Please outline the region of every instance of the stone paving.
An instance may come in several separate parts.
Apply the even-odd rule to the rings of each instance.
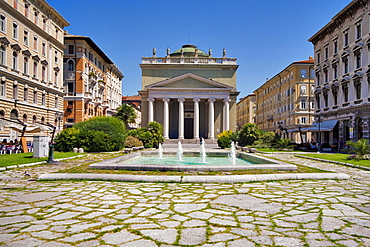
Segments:
[[[267,182],[224,184],[176,183],[144,183],[97,181],[28,181],[23,177],[24,168],[0,172],[0,246],[105,246],[144,247],[159,246],[163,247],[178,246],[229,247],[262,246],[370,246],[370,172],[348,167],[297,158],[290,154],[265,154],[269,157],[276,157],[296,163],[347,174],[352,177],[348,180],[288,180]],[[39,174],[61,169],[61,166],[45,166],[26,169],[31,174]]]

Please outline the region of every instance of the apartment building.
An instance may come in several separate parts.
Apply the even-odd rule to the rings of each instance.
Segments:
[[[134,110],[136,115],[135,122],[133,123],[128,123],[129,128],[133,129],[140,128],[141,126],[141,96],[137,95],[132,95],[134,96],[122,96],[122,105],[128,105],[132,106]]]
[[[321,29],[308,40],[314,44],[315,60],[315,91],[316,107],[315,114],[317,126],[326,126],[328,122],[333,124],[327,128],[321,128],[320,137],[323,143],[328,143],[332,145],[339,144],[340,149],[349,140],[355,141],[361,138],[370,139],[369,127],[370,115],[370,103],[369,90],[370,72],[369,68],[370,62],[369,58],[370,46],[370,16],[369,1],[365,0],[354,0],[336,15]]]
[[[17,139],[23,126],[29,125],[35,132],[48,132],[47,128],[41,128],[47,124],[57,126],[63,111],[63,77],[62,72],[63,68],[64,36],[63,28],[70,25],[61,15],[44,0],[33,1],[23,0],[2,0],[0,6],[0,133],[1,139],[13,140]],[[41,127],[36,131],[36,126]]]
[[[243,125],[247,124],[248,123],[255,123],[255,119],[256,101],[256,95],[254,94],[250,94],[246,96],[242,98],[241,98],[237,104],[237,113],[236,115],[237,129],[241,129]]]
[[[121,105],[122,99],[122,82],[123,74],[119,69],[99,47],[95,44],[91,38],[84,36],[65,34],[64,40],[65,44],[64,65],[64,88],[65,92],[63,109],[64,113],[64,128],[68,128],[79,122],[84,121],[96,116],[111,116],[115,113],[117,108]]]
[[[302,131],[303,128],[311,126],[313,122],[314,110],[314,61],[311,56],[308,60],[293,62],[258,88],[254,92],[256,96],[256,123],[261,130],[266,131],[273,131],[279,134],[284,138],[288,138],[297,143],[305,143],[311,140],[311,132]]]

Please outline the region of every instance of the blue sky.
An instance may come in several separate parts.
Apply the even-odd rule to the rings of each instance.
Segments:
[[[189,42],[205,52],[212,48],[214,57],[221,57],[223,48],[227,49],[227,57],[237,57],[239,67],[237,71],[237,90],[241,92],[239,98],[248,95],[265,82],[266,78],[271,78],[291,63],[295,61],[307,60],[313,53],[313,45],[306,41],[314,34],[330,21],[332,17],[349,4],[351,0],[211,0],[106,0],[47,0],[71,25],[65,29],[71,34],[89,36],[116,64],[120,68],[124,75],[122,91],[124,95],[135,95],[141,88],[141,71],[139,66],[142,57],[151,56],[153,47],[157,48],[157,56],[165,56],[167,47],[173,52]]]

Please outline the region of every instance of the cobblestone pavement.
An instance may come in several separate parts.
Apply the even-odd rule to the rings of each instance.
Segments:
[[[23,178],[24,169],[17,169],[0,173],[0,216],[0,246],[90,246],[160,247],[178,246],[229,247],[264,246],[370,246],[370,172],[352,168],[297,158],[290,154],[269,154],[265,156],[278,158],[301,164],[349,174],[352,178],[348,180],[301,180],[230,184],[143,183],[88,181],[60,181],[52,182],[28,181]],[[26,169],[30,173],[43,173],[58,169],[62,166],[45,166]]]

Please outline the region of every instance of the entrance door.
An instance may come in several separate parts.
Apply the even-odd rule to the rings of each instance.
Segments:
[[[194,121],[193,118],[185,118],[184,121],[184,138],[187,139],[192,139],[194,138],[193,133],[194,135],[194,124],[193,126]]]

